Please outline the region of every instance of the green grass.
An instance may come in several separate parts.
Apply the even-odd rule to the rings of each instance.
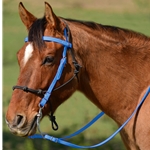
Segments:
[[[12,86],[16,84],[17,78],[19,73],[19,69],[17,64],[16,53],[20,49],[24,42],[24,38],[27,34],[26,30],[24,26],[20,20],[17,10],[17,5],[15,1],[5,0],[3,7],[3,113],[5,117],[12,91]],[[130,29],[143,33],[150,36],[150,28],[149,30],[150,22],[150,12],[146,11],[146,12],[121,12],[122,13],[114,12],[106,11],[87,9],[80,7],[75,7],[66,9],[64,8],[55,8],[54,10],[57,15],[68,18],[72,18],[82,20],[88,20],[98,22],[98,23],[112,25]],[[41,123],[41,127],[42,131],[60,137],[73,132],[78,129],[84,125],[94,117],[100,111],[90,102],[89,102],[85,96],[78,92],[76,92],[69,100],[60,106],[56,112],[57,119],[60,129],[56,132],[52,131],[50,123],[47,117]],[[45,140],[29,140],[31,139],[17,137],[11,134],[6,126],[4,119],[3,120],[3,149],[6,150],[50,150],[48,149],[57,150],[68,150],[73,149],[62,146],[58,144],[54,144]],[[116,125],[111,119],[105,116],[90,128],[82,134],[77,137],[72,139],[73,143],[84,145],[92,145],[97,143],[105,139],[117,129]],[[115,138],[105,145],[97,149],[106,150],[123,150],[125,149],[119,135],[119,133]],[[34,7],[33,12],[37,12],[39,17],[43,12],[43,5],[42,8],[36,11]],[[29,10],[32,10],[28,2],[27,4],[30,8]]]

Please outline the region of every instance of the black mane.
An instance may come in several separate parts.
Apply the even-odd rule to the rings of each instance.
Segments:
[[[79,23],[92,29],[98,29],[100,25],[101,24],[94,23],[96,22],[84,21],[72,19],[65,19],[65,20],[76,23]]]
[[[138,36],[140,40],[141,38],[145,40],[149,39],[150,38],[140,33],[135,32],[127,29],[125,29],[118,27],[106,25],[104,25],[92,22],[87,21],[83,21],[71,19],[66,19],[62,18],[62,19],[75,23],[85,26],[92,29],[93,30],[99,30],[103,31],[102,30],[106,32],[106,31],[114,35],[115,33],[118,36],[122,36],[122,33],[126,34],[131,37],[136,37]],[[38,19],[34,22],[30,28],[28,36],[29,40],[29,41],[33,42],[33,44],[35,47],[36,45],[39,50],[45,45],[43,40],[42,39],[43,34],[44,36],[45,27],[46,29],[46,24],[47,22],[45,17],[42,18]]]
[[[92,29],[95,30],[99,30],[101,28],[106,28],[111,30],[115,30],[116,32],[117,29],[121,29],[121,28],[113,26],[108,25],[104,25],[90,21],[84,21],[72,19],[65,19],[68,21],[81,24],[82,25],[87,26],[87,27]]]
[[[149,37],[143,34],[132,30],[119,27],[116,26],[106,25],[101,24],[93,22],[88,21],[84,21],[71,19],[65,19],[65,20],[75,23],[85,26],[93,30],[97,30],[101,31],[106,32],[110,34],[111,33],[113,35],[115,35],[116,33],[117,37],[122,36],[123,33],[127,35],[125,36],[132,37],[138,37],[139,39],[148,40],[149,40]]]

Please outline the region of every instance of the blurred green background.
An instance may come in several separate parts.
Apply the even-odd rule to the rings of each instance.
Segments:
[[[24,43],[24,38],[27,34],[26,30],[24,26],[20,20],[18,13],[18,5],[20,1],[16,0],[15,1],[9,0],[3,0],[3,111],[3,150],[69,150],[73,150],[73,148],[70,148],[44,140],[33,140],[26,138],[22,138],[12,135],[9,131],[6,125],[5,120],[5,116],[12,92],[12,86],[16,84],[19,69],[17,63],[16,54],[19,49]],[[150,0],[87,0],[83,1],[79,0],[47,0],[51,5],[55,13],[59,16],[67,18],[72,18],[81,20],[85,20],[94,21],[103,24],[117,26],[134,30],[145,34],[150,35]],[[61,137],[68,134],[73,132],[81,127],[91,120],[94,116],[98,114],[100,110],[99,110],[90,102],[89,102],[85,96],[78,92],[76,92],[69,100],[60,106],[56,112],[57,120],[60,129],[56,132],[51,130],[51,125],[47,117],[42,121],[41,126],[42,131],[58,137]],[[92,145],[97,143],[105,139],[114,132],[117,128],[116,124],[112,120],[106,116],[105,116],[96,123],[89,129],[75,138],[71,139],[71,141],[77,144],[84,145]],[[23,0],[25,7],[37,17],[42,17],[44,13],[44,0]],[[115,138],[103,146],[96,149],[99,150],[126,150],[118,134]]]

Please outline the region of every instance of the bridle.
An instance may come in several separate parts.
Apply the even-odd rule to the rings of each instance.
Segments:
[[[71,37],[70,39],[71,35],[70,30],[67,24],[65,22],[66,26],[64,32],[65,40],[60,39],[48,36],[43,36],[42,39],[43,41],[52,42],[58,43],[63,45],[64,47],[62,55],[62,60],[61,58],[60,63],[58,69],[54,78],[47,91],[45,91],[41,89],[33,89],[26,86],[22,86],[18,85],[13,86],[13,90],[18,89],[22,90],[25,92],[29,92],[37,95],[41,97],[42,97],[42,99],[39,105],[39,112],[37,116],[37,124],[39,124],[39,122],[42,117],[42,110],[45,105],[48,101],[50,97],[52,92],[58,90],[63,87],[69,83],[76,77],[79,82],[78,75],[79,71],[81,66],[78,63],[75,58],[74,53],[72,48]],[[72,62],[75,68],[73,76],[67,81],[58,87],[55,87],[55,86],[57,82],[61,77],[64,67],[66,64],[67,52],[69,49],[72,58]],[[53,116],[52,107],[51,101],[50,104],[51,111],[49,116],[52,123],[52,126],[53,130],[57,130],[58,128],[58,124],[56,123],[55,116]],[[25,40],[25,42],[29,42],[28,37],[26,37]]]
[[[78,63],[75,58],[73,54],[72,45],[70,41],[70,31],[67,25],[66,24],[66,28],[64,30],[64,35],[66,40],[58,39],[53,37],[49,37],[43,36],[43,40],[46,41],[55,42],[64,45],[64,48],[61,61],[56,74],[54,78],[47,91],[42,91],[44,90],[38,89],[39,90],[29,88],[25,86],[19,86],[17,85],[13,87],[13,90],[18,89],[38,95],[43,97],[40,103],[39,104],[39,111],[37,115],[37,127],[40,134],[36,134],[32,136],[28,137],[32,139],[38,138],[39,140],[40,138],[49,140],[53,142],[61,144],[67,146],[75,148],[83,149],[86,148],[95,148],[103,145],[109,141],[120,132],[133,117],[141,107],[144,102],[149,94],[150,94],[150,85],[141,100],[135,109],[132,113],[122,125],[111,135],[108,138],[101,142],[97,144],[90,146],[83,146],[77,145],[67,141],[65,140],[71,138],[86,130],[88,128],[104,115],[104,112],[100,112],[99,114],[83,127],[72,134],[71,135],[60,138],[58,138],[51,136],[47,134],[43,134],[40,129],[40,121],[42,117],[42,110],[49,99],[52,92],[59,89],[64,86],[70,82],[71,82],[76,76],[78,80],[78,74],[81,66]],[[71,50],[70,51],[75,69],[73,77],[71,78],[66,82],[60,86],[56,88],[54,88],[57,82],[61,77],[64,67],[66,63],[66,56],[67,50]],[[55,116],[53,116],[53,112],[51,112],[50,117],[50,119],[52,123],[52,128],[55,130],[59,129],[58,128],[58,126],[55,120]],[[25,41],[26,43],[28,40],[28,38],[26,38]]]

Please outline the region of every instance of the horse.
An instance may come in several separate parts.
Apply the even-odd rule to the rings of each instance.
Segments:
[[[36,122],[40,107],[39,104],[44,95],[55,77],[57,70],[58,70],[64,47],[64,45],[56,41],[50,41],[42,39],[42,37],[50,37],[59,39],[61,41],[66,41],[66,36],[64,36],[64,29],[68,29],[67,35],[69,36],[69,41],[72,45],[66,53],[66,61],[60,77],[54,85],[55,90],[53,90],[41,110],[42,114],[40,121],[45,116],[51,114],[77,90],[83,93],[87,98],[116,122],[118,126],[121,126],[132,113],[140,101],[150,83],[150,75],[149,71],[150,67],[150,37],[131,30],[113,26],[99,24],[94,22],[82,21],[71,19],[66,19],[62,17],[57,17],[49,3],[45,2],[45,13],[43,18],[38,19],[24,7],[24,6],[20,1],[19,6],[19,15],[28,32],[28,36],[26,41],[22,48],[18,51],[17,56],[20,72],[17,83],[14,89],[8,108],[6,116],[6,122],[11,132],[18,136],[25,137],[35,134],[37,127],[37,123]],[[122,140],[128,150],[146,150],[150,149],[150,106],[150,96],[147,96],[147,98],[139,109],[126,126],[120,132]]]

